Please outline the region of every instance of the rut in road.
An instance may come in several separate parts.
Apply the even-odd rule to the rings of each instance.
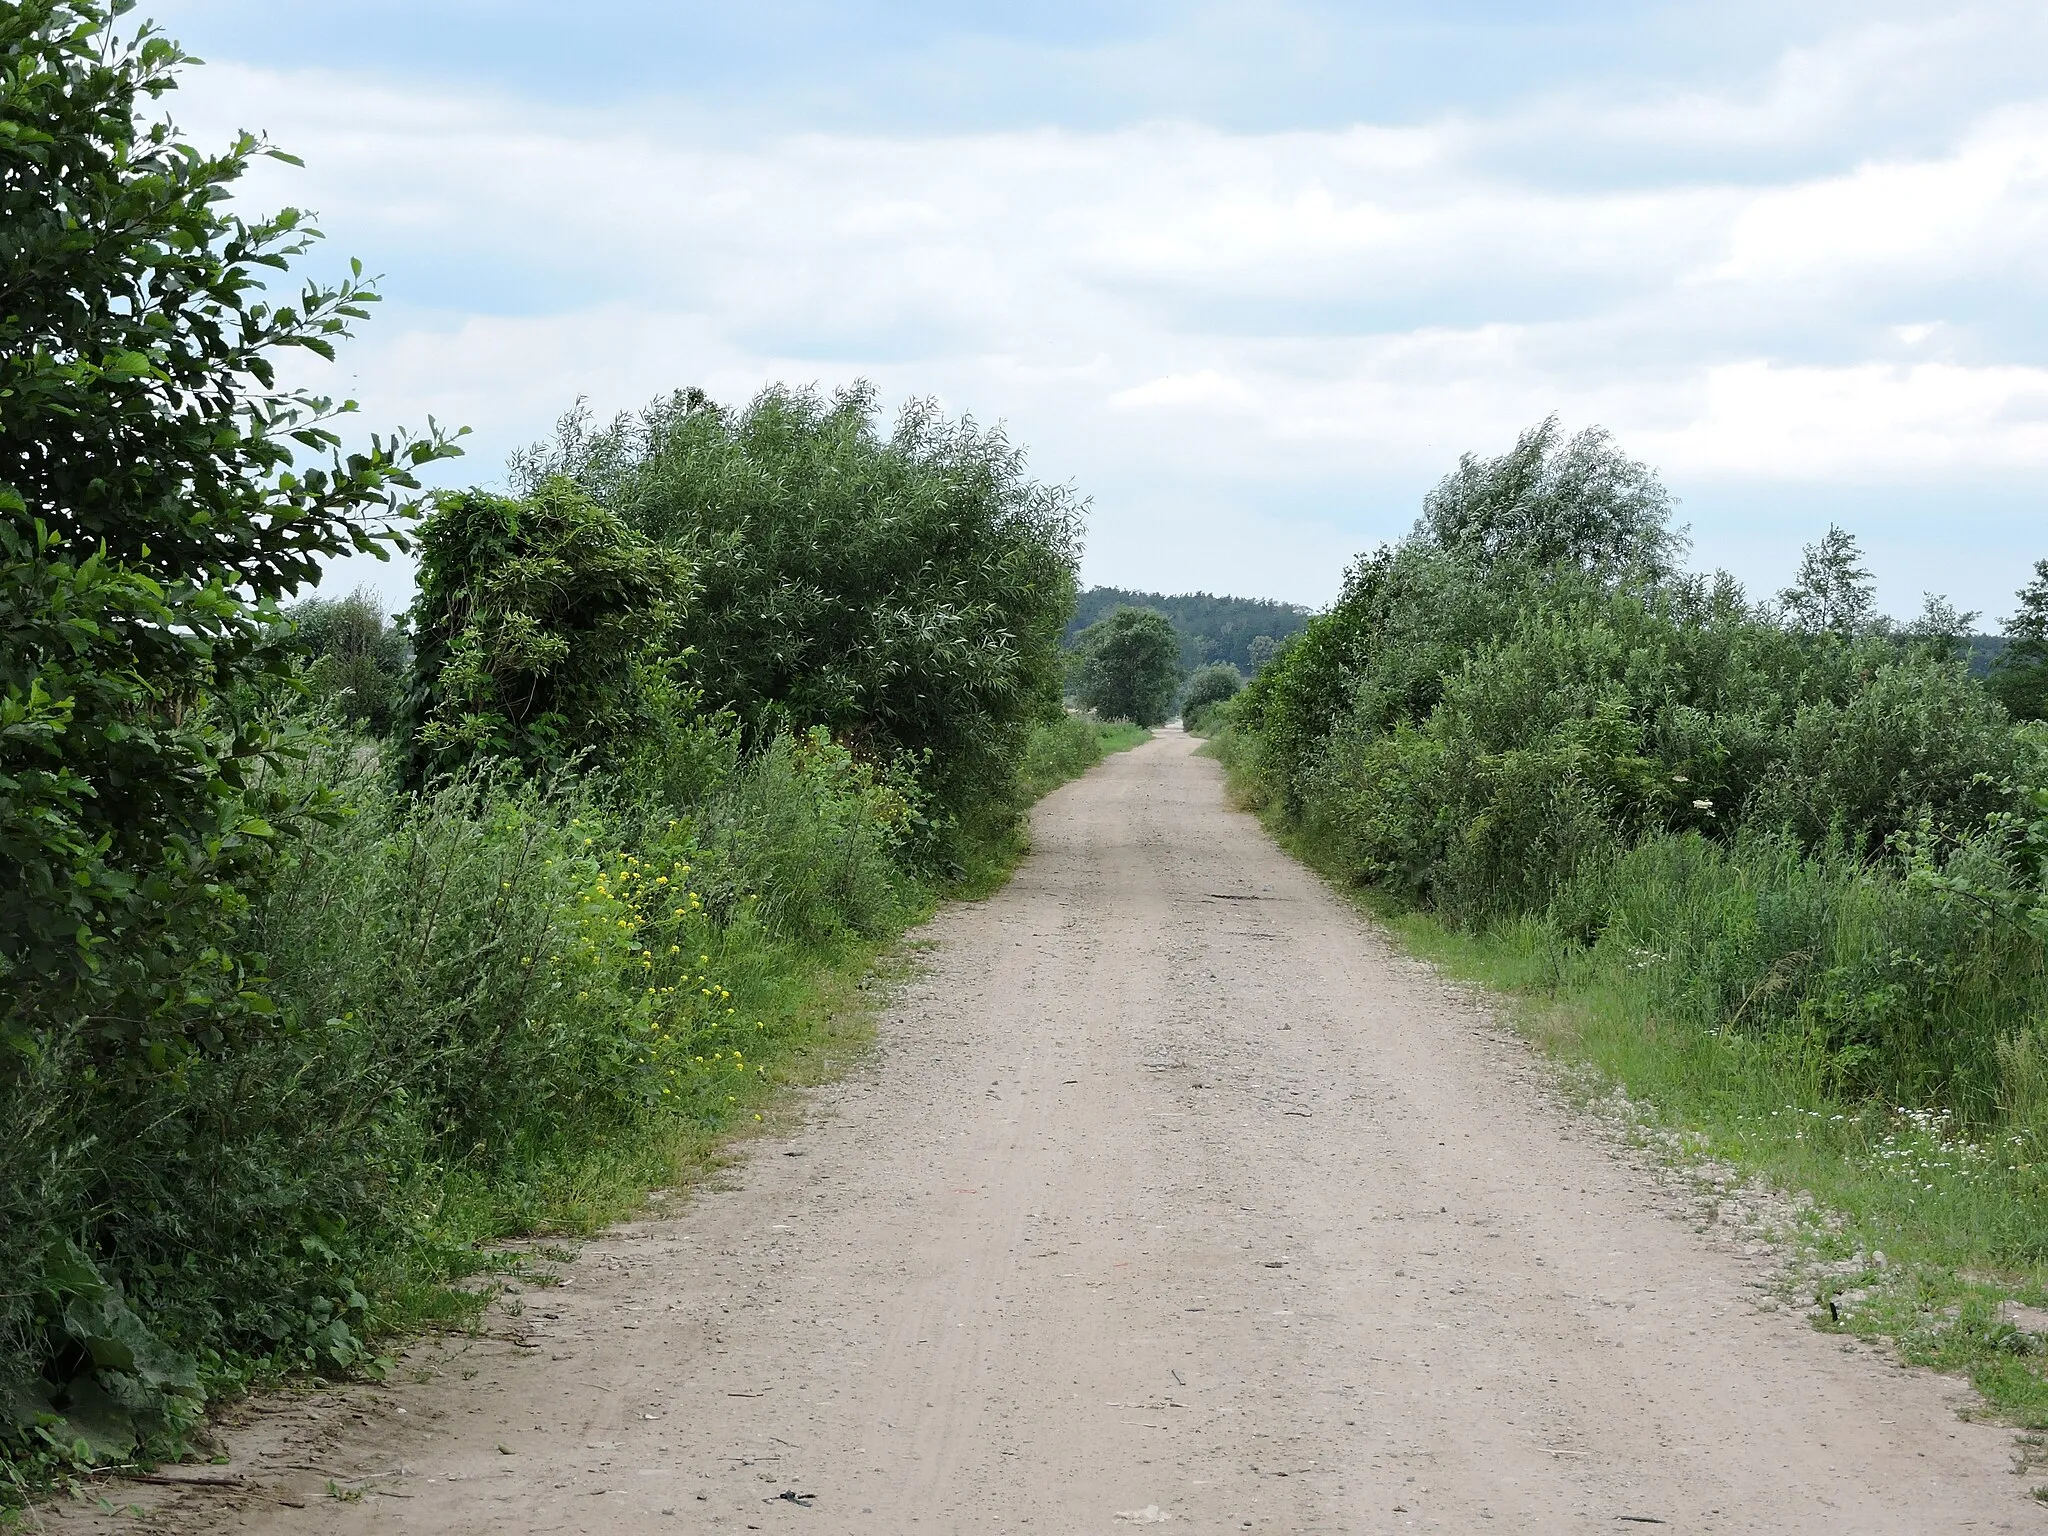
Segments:
[[[423,1348],[433,1380],[280,1406],[239,1432],[243,1491],[184,1490],[156,1516],[171,1530],[504,1532],[1110,1532],[1149,1522],[1195,1532],[1601,1531],[1923,1533],[2047,1524],[2009,1468],[2010,1434],[1958,1419],[1956,1382],[1898,1369],[1757,1304],[1760,1261],[1674,1220],[1648,1180],[1557,1104],[1525,1049],[1381,938],[1224,802],[1218,769],[1170,731],[1053,795],[1036,811],[1033,852],[1006,890],[934,921],[927,969],[888,1011],[875,1060],[817,1098],[810,1123],[791,1140],[756,1142],[728,1187],[588,1245],[564,1289],[527,1295],[528,1347]]]

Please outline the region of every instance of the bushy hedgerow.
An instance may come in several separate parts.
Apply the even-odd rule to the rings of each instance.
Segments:
[[[918,811],[915,795],[817,732],[745,756],[682,745],[698,759],[669,778],[692,786],[683,802],[657,801],[648,779],[526,772],[514,759],[485,759],[418,792],[400,792],[376,752],[343,738],[293,770],[351,809],[290,839],[248,900],[240,941],[268,957],[269,1028],[111,1094],[78,1056],[52,1052],[31,1061],[0,1128],[0,1364],[8,1371],[16,1449],[69,1450],[80,1437],[104,1457],[172,1445],[206,1398],[262,1369],[340,1371],[365,1365],[408,1285],[475,1266],[476,1255],[434,1216],[460,1186],[529,1181],[607,1137],[626,1145],[655,1118],[680,1114],[714,1125],[726,1114],[731,1080],[773,1054],[755,977],[800,968],[842,938],[889,933],[928,898],[897,855]],[[111,1352],[128,1335],[147,1343],[143,1366],[119,1365]]]
[[[1560,446],[1546,425],[1500,460],[1467,459],[1436,493],[1411,538],[1358,561],[1337,603],[1251,682],[1233,706],[1226,750],[1245,783],[1306,835],[1328,867],[1472,926],[1537,920],[1572,944],[1631,944],[1669,973],[1699,1019],[1743,1017],[1745,1029],[1798,1032],[1838,1087],[1903,1096],[1945,1094],[1980,1111],[1995,1102],[1999,1031],[2019,1026],[2039,986],[2025,921],[1991,933],[1993,902],[1938,884],[1947,859],[2000,886],[2025,877],[2001,849],[2030,758],[2002,708],[1966,671],[1955,646],[1870,620],[1852,539],[1830,535],[1827,605],[1852,620],[1790,623],[1777,609],[1751,604],[1732,580],[1679,574],[1662,490],[1595,433]]]

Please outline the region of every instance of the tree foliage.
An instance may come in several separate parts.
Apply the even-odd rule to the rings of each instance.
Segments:
[[[1203,712],[1234,697],[1243,687],[1243,678],[1236,667],[1228,663],[1211,663],[1196,670],[1189,679],[1180,705],[1182,720],[1191,726],[1197,723]]]
[[[1508,453],[1489,459],[1467,454],[1427,497],[1414,537],[1483,568],[1507,562],[1541,569],[1567,567],[1612,575],[1630,570],[1652,577],[1668,572],[1684,546],[1683,535],[1670,525],[1670,498],[1653,470],[1621,453],[1604,429],[1592,426],[1560,444],[1558,420],[1553,416],[1522,433]]]
[[[1228,662],[1247,673],[1258,669],[1280,639],[1300,631],[1312,617],[1310,608],[1271,600],[1214,595],[1204,592],[1171,595],[1095,586],[1081,593],[1065,629],[1064,642],[1071,648],[1080,632],[1121,606],[1152,608],[1168,615],[1181,639],[1180,664],[1191,671],[1209,662]]]
[[[1790,832],[1809,848],[1831,839],[1870,852],[1927,816],[1946,826],[1972,826],[1998,808],[2017,750],[2002,713],[1937,636],[1903,644],[1871,626],[1852,541],[1842,534],[1811,551],[1813,605],[1793,626],[1751,606],[1731,579],[1666,574],[1645,580],[1654,563],[1597,540],[1602,558],[1588,559],[1571,530],[1616,525],[1602,510],[1588,517],[1562,493],[1539,502],[1552,528],[1526,509],[1513,519],[1521,548],[1568,551],[1550,566],[1501,556],[1499,541],[1470,539],[1472,519],[1425,517],[1409,540],[1358,560],[1337,603],[1249,685],[1233,717],[1254,749],[1263,783],[1291,815],[1321,822],[1360,874],[1454,909],[1482,913],[1538,903],[1576,864],[1658,831],[1721,837],[1742,821]],[[1509,460],[1466,461],[1430,500],[1497,505],[1472,466],[1489,462],[1527,483]],[[1652,484],[1649,472],[1617,468],[1580,480],[1604,507],[1614,486]],[[1633,548],[1653,555],[1671,544],[1652,519],[1630,523]],[[1806,623],[1848,626],[1837,644],[1813,645]]]
[[[312,697],[331,706],[345,723],[376,736],[389,733],[411,652],[403,630],[389,622],[376,593],[365,586],[340,599],[308,598],[286,608],[300,647],[308,659],[306,683]]]
[[[2003,631],[2008,643],[1993,664],[1986,684],[2016,718],[2035,720],[2048,718],[2048,560],[2035,561],[2032,580],[2018,592],[2018,611],[2004,623]]]
[[[416,781],[462,768],[477,758],[510,759],[529,769],[565,766],[587,750],[614,762],[641,742],[661,719],[662,702],[674,692],[672,641],[689,599],[690,567],[678,553],[641,536],[563,477],[550,477],[521,500],[475,491],[442,496],[420,529],[419,593],[409,618],[416,656],[401,722],[409,774]]]
[[[1809,635],[1853,636],[1868,630],[1876,607],[1871,573],[1861,565],[1861,550],[1854,536],[1832,524],[1822,539],[1804,548],[1801,565],[1792,583],[1779,594],[1779,602],[1789,625]]]
[[[1032,726],[1058,708],[1061,664],[1057,640],[1072,603],[1083,505],[1071,490],[1030,481],[1021,454],[998,432],[946,418],[929,401],[909,404],[888,435],[877,429],[874,391],[863,385],[826,398],[812,392],[770,388],[743,410],[723,408],[698,391],[683,391],[597,431],[580,414],[566,417],[555,440],[523,456],[523,484],[563,473],[634,530],[689,559],[699,586],[674,635],[692,650],[689,675],[709,706],[732,708],[757,743],[787,729],[823,725],[863,756],[913,756],[941,810],[960,816],[1010,785]]]
[[[1105,719],[1124,719],[1148,728],[1166,720],[1180,686],[1179,641],[1169,617],[1155,609],[1122,607],[1080,633],[1074,651],[1074,693],[1083,705]]]
[[[19,1052],[41,1031],[85,1028],[107,1061],[140,1067],[144,1046],[211,1032],[262,1001],[258,973],[231,944],[235,873],[261,861],[281,821],[302,811],[264,787],[282,743],[255,701],[293,668],[275,605],[335,553],[379,549],[419,466],[452,450],[444,437],[392,437],[344,454],[335,419],[351,408],[276,382],[279,360],[304,352],[324,357],[377,297],[358,274],[277,300],[266,290],[318,237],[294,209],[251,223],[225,210],[226,195],[256,157],[278,153],[248,134],[209,154],[141,116],[171,87],[184,55],[150,29],[116,34],[117,6],[86,0],[23,0],[0,11],[0,578],[0,974],[7,1041]]]
[[[1752,604],[1732,579],[1677,573],[1595,538],[1591,559],[1573,530],[1618,526],[1604,511],[1514,490],[1540,479],[1527,454],[1463,461],[1408,540],[1357,560],[1338,601],[1250,683],[1231,710],[1222,749],[1251,796],[1273,804],[1321,866],[1474,928],[1511,924],[1516,953],[1542,955],[1563,974],[1618,988],[1732,1086],[1760,1061],[1795,1062],[1805,1091],[1883,1110],[1936,1106],[1966,1122],[2004,1122],[1984,1143],[2034,1148],[2048,1140],[2048,1073],[2042,1072],[2045,788],[2041,730],[2015,726],[1993,693],[2026,710],[2048,648],[2048,561],[2039,566],[2008,629],[2010,660],[1988,689],[1971,678],[1961,637],[1974,618],[1936,596],[1904,627],[1878,617],[1855,540],[1838,527],[1808,549],[1797,578],[1776,603]],[[1605,506],[1609,487],[1649,484],[1649,476],[1620,468],[1584,481]],[[1652,519],[1631,524],[1637,549],[1669,548]]]

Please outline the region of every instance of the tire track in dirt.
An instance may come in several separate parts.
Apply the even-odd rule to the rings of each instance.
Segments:
[[[1758,1306],[1769,1257],[1674,1221],[1670,1197],[1557,1100],[1528,1053],[1461,995],[1404,958],[1223,801],[1217,769],[1169,731],[1043,801],[1031,856],[995,898],[946,910],[926,931],[930,963],[888,1010],[875,1060],[815,1097],[810,1122],[789,1140],[753,1143],[735,1174],[672,1217],[637,1222],[587,1246],[562,1289],[527,1294],[526,1344],[452,1341],[413,1352],[430,1381],[274,1402],[230,1435],[243,1488],[160,1490],[151,1523],[171,1531],[526,1533],[1104,1531],[1169,1521],[1188,1532],[1608,1531],[1913,1533],[2048,1527],[2011,1470],[2011,1434],[1957,1418],[1963,1391]],[[73,1511],[61,1525],[120,1524]]]

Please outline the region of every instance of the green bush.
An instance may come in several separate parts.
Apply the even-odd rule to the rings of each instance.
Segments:
[[[1598,968],[1655,972],[1677,1012],[1702,1031],[1739,1029],[1761,1049],[1800,1053],[1816,1090],[1987,1114],[2022,1095],[1998,1075],[2040,1010],[2041,943],[2048,926],[1999,892],[2041,881],[2014,820],[2017,784],[2039,781],[2033,750],[1944,639],[1941,614],[1898,635],[1872,616],[1853,538],[1832,529],[1778,609],[1752,606],[1730,579],[1679,575],[1655,476],[1622,460],[1597,433],[1558,448],[1546,424],[1499,461],[1467,458],[1434,494],[1410,539],[1357,562],[1337,603],[1249,684],[1232,708],[1223,752],[1242,781],[1304,835],[1325,866],[1474,928],[1521,924]]]
[[[519,501],[476,491],[440,497],[419,531],[419,593],[409,620],[415,655],[399,724],[411,783],[484,759],[503,758],[534,768],[563,766],[586,751],[609,763],[631,755],[663,721],[659,705],[673,693],[674,638],[690,597],[690,568],[678,554],[641,536],[563,477],[553,477]]]
[[[344,457],[329,401],[272,382],[278,361],[308,350],[324,357],[377,297],[358,280],[306,286],[292,305],[263,299],[263,276],[286,271],[316,237],[295,210],[247,223],[223,210],[227,190],[268,147],[245,134],[218,155],[198,151],[143,115],[172,84],[184,55],[156,35],[116,36],[111,6],[78,0],[29,0],[0,12],[0,227],[9,277],[0,333],[0,619],[0,975],[0,1054],[14,1063],[70,1034],[101,1071],[153,1071],[153,1052],[180,1052],[218,1038],[231,1016],[265,1011],[257,957],[231,951],[240,879],[263,864],[277,832],[310,809],[271,794],[265,770],[289,750],[258,701],[290,678],[295,662],[274,602],[316,574],[322,558],[387,542],[378,525],[419,466],[452,450],[443,438],[381,440]]]
[[[2001,1052],[2013,1032],[2048,1006],[2041,938],[1993,916],[1982,904],[1931,888],[1901,871],[1832,848],[1810,853],[1782,833],[1744,833],[1727,845],[1693,834],[1650,837],[1616,858],[1586,868],[1556,899],[1545,920],[1593,934],[1593,964],[1653,981],[1661,1011],[1708,1036],[1729,1032],[1792,1065],[1817,1097],[1873,1098],[1889,1105],[1946,1105],[1981,1123],[1996,1116],[2002,1099]],[[1994,836],[1967,844],[1948,858],[2010,880],[2009,848]]]
[[[312,697],[330,706],[344,723],[378,737],[389,733],[411,657],[403,631],[387,622],[376,593],[361,587],[347,597],[333,600],[314,598],[295,603],[284,611],[308,660],[305,682]]]
[[[594,432],[581,416],[566,417],[556,439],[522,458],[519,477],[532,490],[555,474],[567,475],[628,526],[691,562],[698,589],[678,617],[673,643],[690,648],[689,675],[711,707],[732,710],[751,743],[820,725],[865,758],[912,760],[931,799],[935,828],[1007,801],[1031,728],[1058,711],[1061,671],[1058,637],[1073,603],[1081,504],[1070,490],[1029,481],[1018,449],[970,421],[949,422],[929,402],[907,406],[891,435],[876,431],[874,391],[863,385],[826,400],[813,393],[772,388],[739,412],[687,390]]]
[[[1104,722],[1084,714],[1064,713],[1056,720],[1044,723],[1033,731],[1019,775],[1019,797],[1023,804],[1038,799],[1060,785],[1080,776],[1112,753],[1126,750],[1149,739],[1149,732],[1126,723]]]
[[[1191,731],[1202,729],[1202,718],[1209,710],[1234,698],[1243,686],[1243,677],[1236,667],[1229,663],[1211,663],[1196,670],[1190,678],[1182,697],[1180,708],[1183,724]]]
[[[204,1399],[262,1369],[341,1371],[361,1365],[418,1275],[464,1273],[478,1256],[439,1232],[437,1212],[468,1186],[519,1188],[608,1138],[626,1145],[665,1115],[722,1124],[733,1080],[773,1046],[760,1025],[762,979],[790,975],[842,937],[887,934],[927,898],[893,855],[917,809],[911,794],[814,732],[698,778],[690,804],[662,807],[625,782],[595,774],[529,775],[508,759],[486,760],[409,794],[351,740],[306,759],[290,792],[321,787],[353,809],[288,840],[247,906],[240,942],[268,955],[272,1027],[115,1094],[62,1048],[31,1060],[0,1127],[1,1361],[23,1447],[80,1435],[109,1456],[175,1440]],[[85,1287],[123,1309],[115,1322],[151,1342],[160,1377],[92,1370],[92,1339],[69,1300]],[[80,1230],[88,1212],[93,1247],[79,1254],[46,1234]]]
[[[913,896],[898,855],[913,838],[922,815],[922,795],[913,775],[901,766],[886,771],[859,760],[820,726],[799,737],[779,736],[739,766],[717,795],[697,804],[690,827],[701,887],[715,914],[728,916],[749,900],[759,902],[757,917],[780,936],[812,945],[846,934],[878,938],[901,925]]]

